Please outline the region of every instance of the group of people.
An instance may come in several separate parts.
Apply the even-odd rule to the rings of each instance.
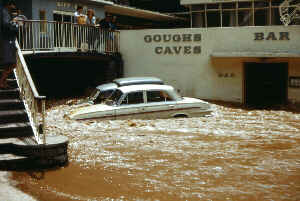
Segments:
[[[116,16],[112,16],[110,13],[106,13],[105,18],[101,20],[99,20],[95,17],[94,10],[92,9],[88,9],[86,14],[84,14],[82,6],[78,6],[76,11],[74,14],[75,20],[75,24],[93,26],[94,28],[90,27],[89,26],[88,31],[84,31],[82,27],[80,29],[79,25],[75,30],[75,41],[77,45],[78,51],[81,51],[82,47],[82,44],[88,44],[88,50],[95,49],[97,49],[100,45],[100,40],[98,40],[98,44],[94,43],[100,35],[99,29],[96,28],[99,28],[105,30],[103,34],[104,37],[106,42],[106,48],[105,48],[107,52],[111,51],[113,42],[115,38],[114,39],[114,35],[115,34],[111,33],[117,29],[116,24]],[[84,32],[85,34],[82,33]]]
[[[18,16],[18,8],[17,10],[15,1],[11,0],[6,0],[4,3],[2,8],[0,8],[0,67],[3,70],[0,79],[0,89],[6,89],[10,87],[7,82],[7,78],[16,66],[17,61],[16,60],[16,51],[17,51],[15,42],[17,37],[19,27]]]
[[[2,69],[0,80],[0,89],[5,89],[10,87],[7,82],[7,77],[11,74],[17,63],[16,58],[16,54],[17,50],[15,42],[18,34],[19,28],[23,25],[23,21],[28,19],[23,15],[21,15],[20,10],[16,8],[16,4],[14,0],[4,0],[3,6],[0,10],[0,69]],[[83,12],[83,6],[78,6],[77,10],[74,15],[75,17],[75,23],[80,24],[93,25],[102,29],[112,31],[116,31],[116,16],[112,16],[111,14],[106,14],[105,18],[98,22],[92,9],[88,9],[86,16]],[[92,32],[94,33],[89,33],[88,40],[89,38],[89,46],[95,40],[97,32]],[[108,34],[104,34],[107,41],[112,40],[114,36]],[[79,32],[78,45],[80,49],[80,44],[82,41],[82,33]],[[107,42],[108,49],[111,49],[111,42]]]
[[[76,11],[74,14],[75,20],[75,24],[92,26],[95,28],[89,27],[88,31],[84,31],[82,27],[79,26],[73,30],[75,30],[75,41],[77,45],[78,51],[81,51],[82,47],[81,48],[82,44],[88,44],[88,50],[95,49],[101,44],[95,44],[95,41],[97,41],[97,37],[99,37],[100,33],[98,28],[99,28],[103,30],[111,31],[109,32],[105,32],[104,35],[106,42],[106,51],[110,51],[112,42],[114,39],[114,35],[110,32],[114,31],[117,29],[116,25],[116,21],[117,17],[113,16],[109,13],[106,14],[104,19],[100,20],[99,21],[96,17],[93,9],[88,9],[86,14],[84,14],[82,6],[78,6]],[[99,39],[98,42],[100,42]]]
[[[99,21],[96,17],[93,9],[88,9],[86,14],[83,13],[83,8],[82,6],[78,6],[76,11],[74,14],[75,19],[75,23],[83,25],[92,25],[99,26],[104,29],[108,29],[111,31],[117,30],[116,29],[116,21],[117,17],[116,16],[112,16],[110,13],[106,13],[106,14],[105,18]]]

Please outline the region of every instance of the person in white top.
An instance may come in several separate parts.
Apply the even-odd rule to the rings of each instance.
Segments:
[[[74,14],[75,19],[75,23],[82,24],[86,24],[87,18],[87,17],[83,12],[83,8],[82,6],[78,6],[76,12]]]
[[[75,41],[78,51],[81,51],[81,47],[82,43],[85,43],[86,38],[85,38],[83,33],[84,29],[84,27],[80,25],[85,25],[87,20],[87,16],[83,13],[83,7],[79,5],[77,8],[76,12],[74,13],[75,21],[74,23],[79,25],[78,26],[75,26],[74,30],[75,40]]]

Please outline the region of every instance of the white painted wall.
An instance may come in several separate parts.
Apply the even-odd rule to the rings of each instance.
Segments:
[[[172,29],[131,30],[121,31],[121,51],[124,61],[124,72],[125,76],[156,76],[161,78],[178,89],[179,89],[182,95],[196,97],[206,99],[230,101],[239,102],[243,102],[243,62],[251,62],[260,61],[260,58],[210,58],[214,52],[230,53],[231,52],[250,52],[254,53],[263,52],[293,52],[300,57],[300,26],[268,26],[266,27],[237,27],[215,28]],[[182,41],[178,42],[174,41],[164,42],[165,41],[155,42],[153,39],[159,40],[159,35],[161,36],[170,34],[178,38],[178,35],[187,34],[201,34],[201,41]],[[300,76],[300,59],[280,58],[279,61],[289,62],[289,76],[295,75]],[[186,47],[194,47],[201,46],[201,54],[185,54],[182,50]],[[300,89],[288,89],[289,96],[300,102]],[[176,54],[175,51],[160,54],[155,51],[161,48],[165,51],[172,47],[181,48],[180,53]],[[280,40],[279,32],[288,32],[289,40]],[[264,33],[264,40],[255,40],[255,33]],[[271,31],[275,37],[270,37],[266,40],[267,36]],[[149,39],[150,35],[152,38],[152,43],[145,39]],[[278,58],[273,58],[269,61],[278,60]]]

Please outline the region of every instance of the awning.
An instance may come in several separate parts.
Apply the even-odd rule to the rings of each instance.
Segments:
[[[106,12],[108,12],[114,14],[128,16],[139,18],[152,20],[157,21],[170,21],[179,20],[184,21],[187,19],[165,14],[164,14],[157,12],[146,10],[131,7],[115,4],[111,4],[113,5],[105,5],[104,7]]]
[[[209,55],[213,58],[244,58],[248,57],[255,58],[263,58],[261,57],[268,58],[300,58],[300,51],[242,51],[238,52],[222,51],[217,51],[210,54],[212,55]]]

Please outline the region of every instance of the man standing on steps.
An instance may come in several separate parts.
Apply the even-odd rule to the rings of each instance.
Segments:
[[[7,78],[16,66],[16,51],[17,51],[15,43],[18,31],[18,24],[16,20],[17,19],[12,19],[11,14],[12,9],[16,8],[16,4],[14,0],[8,0],[4,1],[4,6],[0,11],[0,68],[4,69],[0,78],[0,89],[10,88],[9,87],[7,83]]]

